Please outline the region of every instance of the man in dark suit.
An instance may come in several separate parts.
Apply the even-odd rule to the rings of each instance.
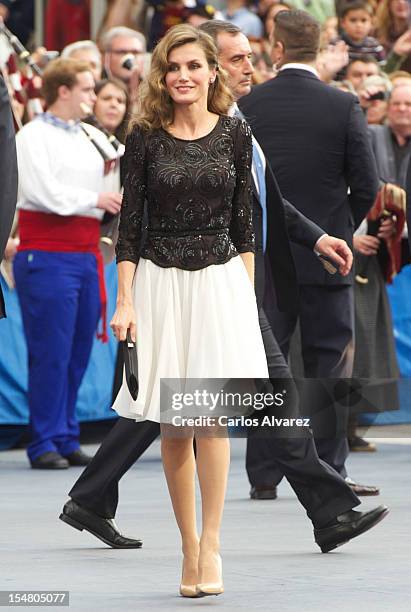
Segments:
[[[320,32],[319,24],[304,11],[281,11],[275,18],[273,37],[273,55],[280,69],[277,77],[253,89],[250,95],[241,100],[240,105],[276,176],[282,193],[300,211],[330,234],[345,239],[351,246],[353,232],[374,202],[379,187],[375,163],[368,139],[365,120],[359,104],[352,95],[332,88],[319,80],[315,68]],[[283,311],[278,296],[266,294],[265,308],[268,319],[284,355],[288,356],[290,340],[299,319],[305,376],[309,379],[351,378],[353,361],[353,325],[354,321],[352,275],[328,275],[318,264],[316,256],[297,244],[292,244],[292,251],[297,270],[298,294],[295,312]],[[249,470],[257,481],[274,487],[282,478],[281,470],[262,444],[248,449]],[[346,435],[316,438],[318,455],[344,477],[348,446]],[[337,417],[344,428],[347,411],[340,404]],[[361,494],[378,494],[378,489],[370,487],[361,490]]]
[[[316,542],[325,553],[368,529],[384,517],[387,511],[383,506],[365,513],[353,511],[360,501],[338,474],[318,458],[312,437],[308,433],[306,437],[269,439],[276,458],[314,525]],[[76,528],[88,530],[111,546],[123,548],[138,547],[137,542],[121,535],[110,520],[115,515],[118,499],[118,481],[144,451],[159,432],[159,424],[147,422],[136,423],[127,419],[120,419],[105,440],[91,463],[75,484],[69,494],[72,499],[64,507],[61,519]],[[287,234],[286,224],[293,238],[312,250],[324,232],[319,227],[306,219],[288,203],[284,205],[274,177],[267,166],[266,182],[259,172],[258,145],[254,142],[253,161],[253,213],[256,236],[256,289],[261,329],[271,378],[286,379],[292,383],[287,365],[269,326],[261,305],[265,282],[264,263],[264,249],[274,257],[274,249],[284,249],[283,268],[279,268],[277,283],[286,290],[287,280],[295,275]],[[251,50],[247,39],[236,26],[225,22],[212,21],[201,27],[216,39],[219,48],[221,65],[228,71],[233,92],[239,97],[250,90],[253,68],[250,60]],[[343,273],[347,273],[351,263],[350,253],[344,241],[327,236],[321,240],[323,253],[332,257]],[[293,298],[292,291],[283,294],[283,301],[288,304]],[[266,207],[265,189],[272,206]],[[272,236],[266,229],[273,223]]]
[[[15,133],[9,99],[7,90],[2,76],[0,74],[0,175],[1,179],[0,188],[0,263],[6,247],[10,232],[15,211],[17,196],[17,165],[15,141]],[[5,306],[2,291],[0,286],[0,319],[6,316]]]

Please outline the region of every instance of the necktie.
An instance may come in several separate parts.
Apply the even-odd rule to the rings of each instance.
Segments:
[[[263,250],[266,251],[267,233],[267,219],[266,196],[266,191],[265,172],[263,162],[259,150],[253,136],[253,157],[252,161],[255,174],[257,178],[258,187],[260,204],[262,209],[263,240]]]

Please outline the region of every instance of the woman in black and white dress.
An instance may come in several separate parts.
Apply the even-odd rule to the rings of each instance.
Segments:
[[[122,417],[163,422],[163,407],[160,415],[160,379],[267,378],[268,370],[258,319],[253,280],[254,270],[254,237],[252,225],[251,182],[252,141],[250,127],[242,120],[226,115],[233,101],[223,72],[218,69],[216,46],[208,35],[187,25],[172,27],[153,52],[151,71],[141,89],[140,109],[133,121],[126,143],[124,193],[117,249],[119,284],[117,306],[111,325],[118,339],[124,340],[127,328],[136,339],[139,367],[139,390],[137,400],[132,399],[124,382],[113,407]],[[176,518],[182,536],[183,564],[181,595],[192,596],[223,593],[220,554],[220,530],[229,464],[229,442],[226,436],[196,436],[197,452],[194,457],[192,436],[162,435],[162,459]],[[200,539],[197,534],[195,507],[195,476],[196,464],[202,497],[202,530]],[[147,239],[141,245],[145,202],[148,216]]]

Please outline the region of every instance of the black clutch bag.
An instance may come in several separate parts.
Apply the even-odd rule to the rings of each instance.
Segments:
[[[136,344],[131,338],[130,331],[127,329],[127,337],[125,341],[123,341],[123,353],[124,359],[126,380],[128,388],[133,399],[136,400],[138,393],[138,368]]]

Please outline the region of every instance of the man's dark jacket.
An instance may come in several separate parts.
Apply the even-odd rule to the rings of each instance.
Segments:
[[[1,262],[10,232],[15,211],[17,195],[17,165],[15,141],[15,133],[7,90],[3,79],[0,75],[0,260]],[[5,309],[2,291],[0,286],[0,318],[5,317]]]
[[[378,188],[378,180],[374,157],[369,143],[366,124],[361,108],[352,94],[339,91],[323,83],[313,73],[300,69],[285,69],[276,78],[254,88],[250,94],[239,101],[240,108],[246,117],[273,170],[283,196],[301,212],[330,234],[345,239],[351,246],[353,232],[374,202]],[[292,250],[297,269],[299,284],[351,284],[352,276],[330,275],[320,266],[314,253],[310,254],[303,246],[292,244]]]

